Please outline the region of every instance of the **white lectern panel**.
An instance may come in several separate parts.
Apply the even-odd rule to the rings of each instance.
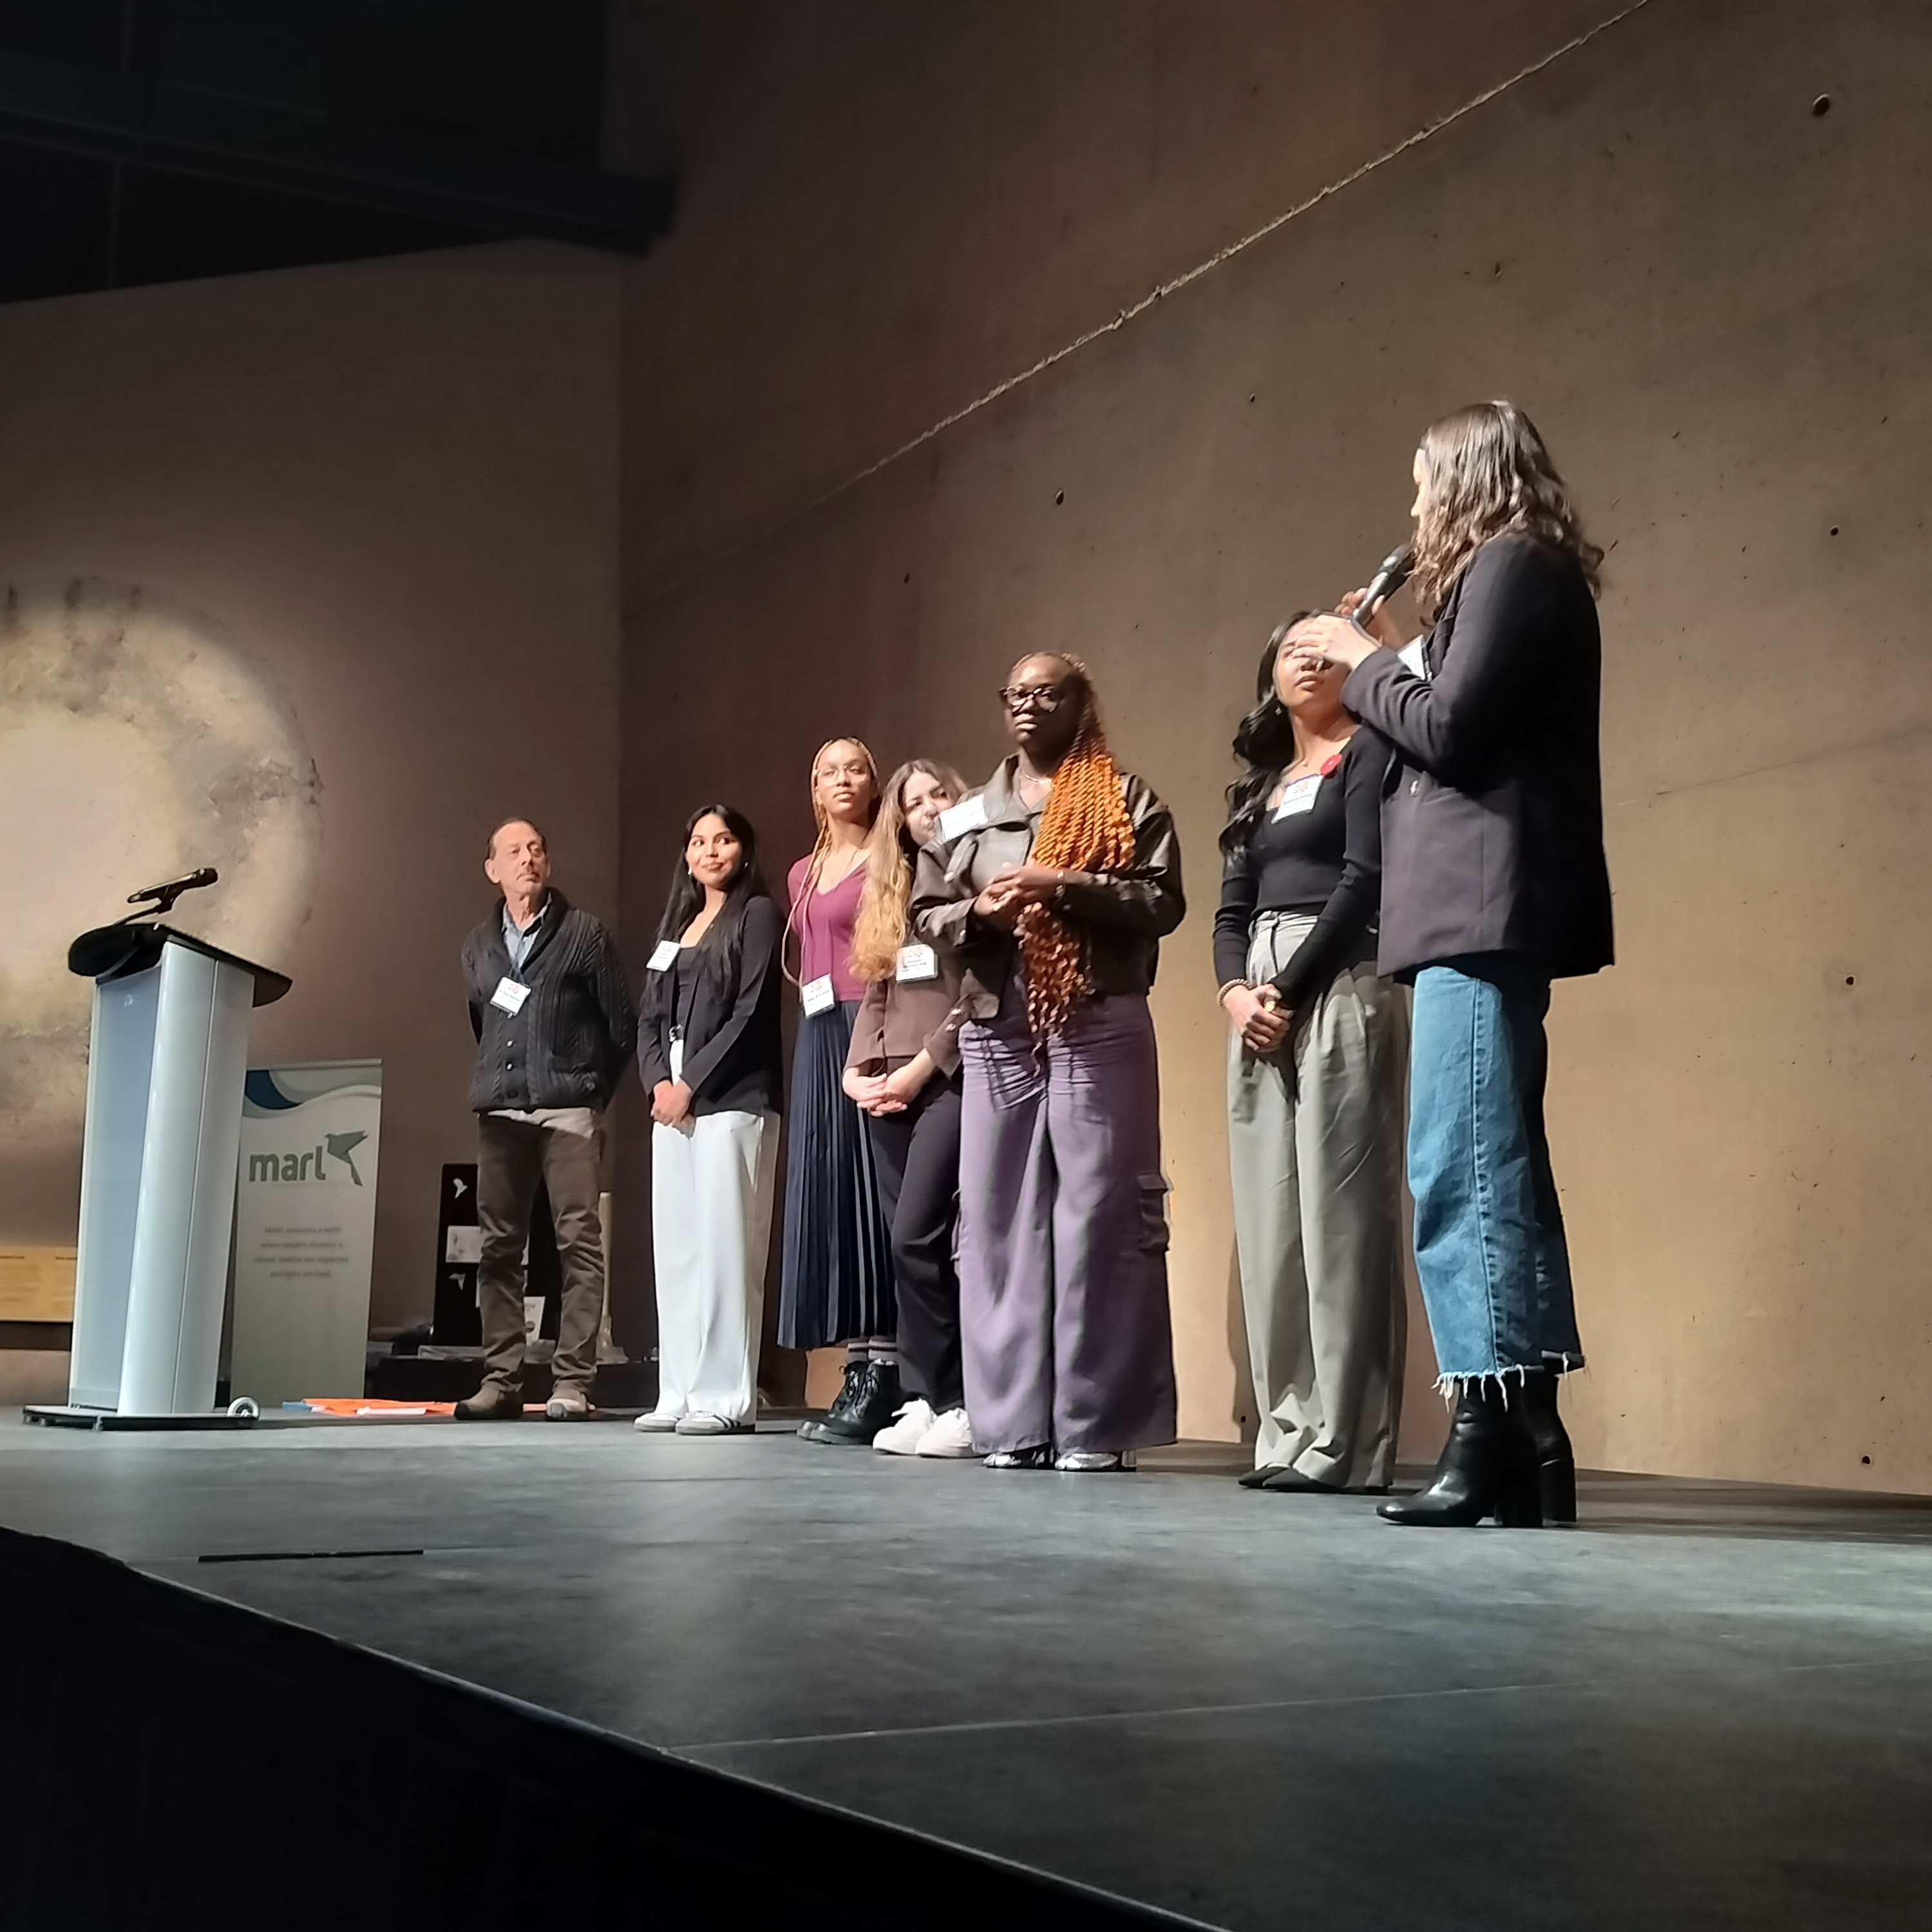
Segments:
[[[207,1412],[214,1406],[232,1216],[254,978],[244,968],[172,941],[164,946],[128,1293],[126,1335],[118,1409],[124,1415]]]
[[[139,1200],[161,968],[157,966],[94,985],[87,1095],[69,1398],[75,1406],[112,1411],[118,1406],[130,1276]]]

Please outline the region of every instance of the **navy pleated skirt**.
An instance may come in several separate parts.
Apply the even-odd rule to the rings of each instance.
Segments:
[[[858,1108],[842,1090],[842,1081],[858,1004],[845,1001],[800,1020],[794,1057],[790,1110],[778,1339],[782,1346],[804,1349],[896,1333],[896,1316],[890,1247],[872,1151]]]

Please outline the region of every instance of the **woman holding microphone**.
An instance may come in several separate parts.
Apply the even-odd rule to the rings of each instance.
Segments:
[[[1414,984],[1408,1157],[1418,1270],[1444,1388],[1458,1396],[1450,1437],[1430,1486],[1381,1510],[1393,1522],[1444,1526],[1574,1520],[1574,1466],[1556,1408],[1556,1377],[1582,1365],[1564,1234],[1544,1130],[1545,1019],[1552,978],[1598,972],[1612,959],[1610,893],[1603,846],[1599,745],[1600,641],[1595,604],[1601,552],[1589,542],[1538,430],[1522,412],[1501,401],[1470,405],[1430,426],[1414,458],[1414,595],[1431,628],[1423,643],[1423,676],[1404,666],[1382,613],[1370,612],[1372,638],[1343,616],[1310,619],[1296,639],[1295,654],[1348,667],[1342,701],[1394,745],[1399,758],[1384,797],[1380,967]]]

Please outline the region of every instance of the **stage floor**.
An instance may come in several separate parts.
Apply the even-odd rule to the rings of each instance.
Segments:
[[[1578,1531],[1427,1534],[1381,1524],[1366,1499],[1277,1497],[1239,1490],[1227,1451],[1184,1446],[1126,1478],[1001,1472],[807,1446],[780,1428],[719,1442],[640,1436],[623,1424],[266,1426],[242,1435],[108,1436],[0,1427],[0,1521],[99,1548],[148,1571],[611,1729],[710,1766],[1058,1874],[1220,1927],[1498,1932],[1498,1928],[1924,1927],[1932,1894],[1932,1502],[1630,1478],[1586,1478]],[[422,1555],[206,1562],[201,1558],[418,1549]]]

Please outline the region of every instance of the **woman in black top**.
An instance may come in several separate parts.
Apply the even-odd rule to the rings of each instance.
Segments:
[[[764,1286],[775,1188],[782,1078],[779,1012],[782,919],[759,874],[753,827],[730,806],[710,804],[692,814],[646,976],[638,1048],[640,1077],[651,1100],[653,1240],[659,1336],[659,1392],[656,1411],[638,1420],[639,1430],[716,1436],[753,1426]]]
[[[1222,1002],[1232,1023],[1228,1078],[1230,1157],[1239,1268],[1259,1420],[1255,1468],[1241,1482],[1276,1492],[1388,1488],[1394,1466],[1406,1341],[1400,1160],[1407,1029],[1406,995],[1374,970],[1375,933],[1381,868],[1380,798],[1390,757],[1387,742],[1352,718],[1340,702],[1343,671],[1293,650],[1306,613],[1271,637],[1257,676],[1257,701],[1234,740],[1247,772],[1231,788],[1214,951]]]
[[[1383,1506],[1394,1521],[1439,1525],[1574,1519],[1574,1465],[1556,1409],[1556,1377],[1582,1364],[1567,1246],[1544,1129],[1545,1019],[1552,977],[1594,973],[1612,960],[1611,900],[1603,844],[1598,731],[1600,642],[1594,602],[1600,562],[1534,424],[1508,403],[1465,407],[1426,430],[1415,459],[1415,592],[1430,629],[1418,676],[1389,648],[1399,640],[1376,614],[1373,640],[1340,616],[1311,620],[1305,642],[1325,659],[1350,666],[1343,701],[1394,744],[1400,758],[1384,797],[1381,967],[1414,984],[1408,1157],[1418,1269],[1443,1383],[1460,1398],[1450,1442],[1433,1483],[1420,1496]]]

